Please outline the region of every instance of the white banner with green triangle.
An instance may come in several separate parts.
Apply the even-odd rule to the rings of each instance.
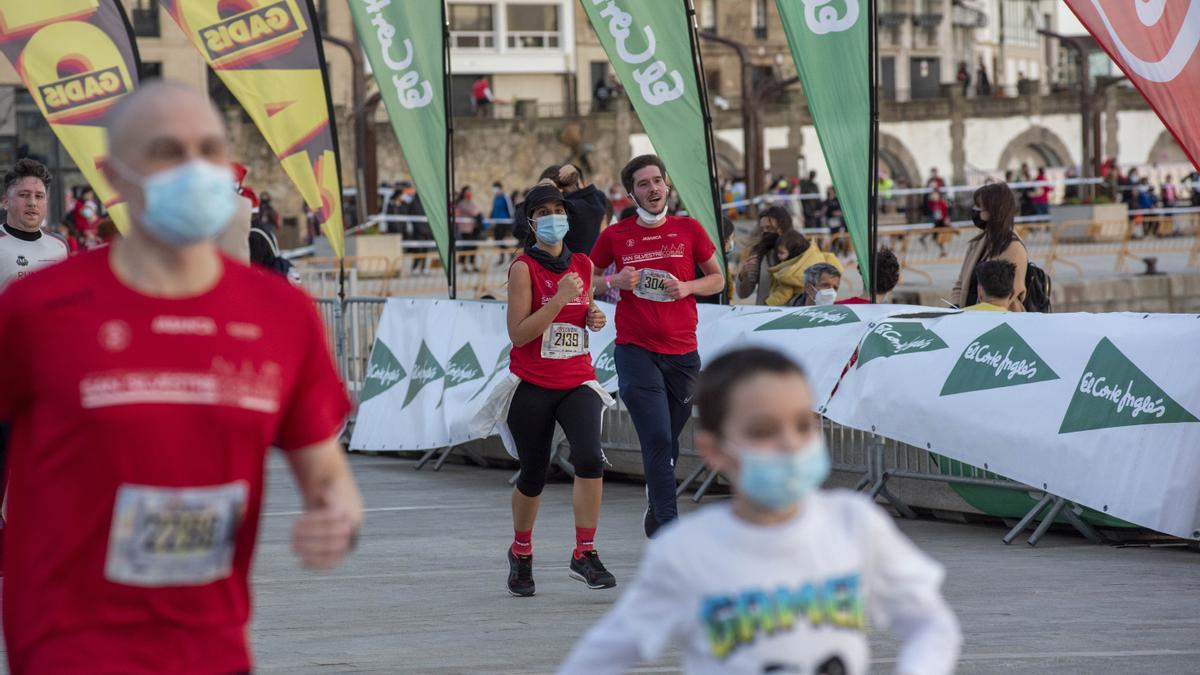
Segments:
[[[843,425],[876,430],[881,435],[1017,480],[1110,516],[1181,537],[1200,539],[1200,373],[1183,355],[1192,354],[1200,338],[1200,318],[1188,315],[1146,314],[1076,314],[1052,315],[977,312],[931,318],[883,320],[868,326],[858,360],[826,405],[825,416]]]
[[[872,305],[795,308],[701,306],[698,333],[701,359],[706,361],[729,348],[754,344],[778,348],[799,361],[807,370],[820,412],[837,423],[877,433],[1040,488],[1112,517],[1181,537],[1200,538],[1200,418],[1200,373],[1182,360],[1200,340],[1200,316],[1150,314],[1085,314],[1057,315],[960,312],[908,306]],[[350,448],[358,450],[426,450],[475,440],[471,424],[509,366],[505,303],[395,298],[387,302],[358,399],[360,404]],[[598,379],[609,391],[617,390],[612,321],[589,341]]]

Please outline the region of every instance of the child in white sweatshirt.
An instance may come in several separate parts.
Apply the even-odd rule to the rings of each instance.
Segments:
[[[658,658],[670,643],[681,646],[686,673],[748,673],[859,674],[869,670],[869,651],[865,633],[868,620],[891,629],[902,641],[895,672],[914,675],[952,674],[962,640],[956,619],[939,592],[944,571],[897,530],[890,517],[866,497],[853,492],[817,490],[830,471],[830,459],[801,367],[779,352],[746,348],[717,358],[702,374],[697,393],[700,426],[695,445],[706,463],[732,480],[735,497],[729,502],[708,506],[664,529],[648,546],[638,577],[609,613],[584,636],[561,667],[560,673],[591,675],[622,672],[637,663]]]

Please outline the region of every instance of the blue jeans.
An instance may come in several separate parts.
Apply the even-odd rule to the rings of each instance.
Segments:
[[[700,358],[696,352],[677,355],[658,354],[634,345],[616,345],[614,353],[620,396],[629,413],[640,442],[651,509],[658,524],[666,524],[677,517],[675,463],[679,453],[679,436],[691,415],[696,381],[700,370]]]

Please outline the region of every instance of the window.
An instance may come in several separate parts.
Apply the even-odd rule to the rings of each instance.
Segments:
[[[520,4],[509,4],[507,8],[507,47],[514,49],[556,49],[560,47],[558,5]]]
[[[755,38],[761,40],[766,40],[768,33],[767,29],[768,23],[768,0],[753,0],[752,9],[752,25]]]
[[[717,31],[717,0],[703,0],[701,4],[700,13],[700,31],[716,35]]]
[[[131,22],[135,36],[142,37],[160,37],[160,31],[158,5],[158,0],[133,0],[130,6]]]
[[[162,79],[162,63],[154,61],[143,61],[141,64],[141,69],[139,74],[139,78],[141,82],[158,79]]]
[[[451,47],[461,49],[495,49],[495,22],[493,5],[484,4],[449,4],[449,19],[451,34]]]
[[[1001,0],[1002,30],[1004,41],[1010,44],[1029,46],[1037,46],[1040,42],[1038,14],[1036,5],[1022,0]]]

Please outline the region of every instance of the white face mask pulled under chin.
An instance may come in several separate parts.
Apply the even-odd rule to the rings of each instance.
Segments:
[[[662,211],[656,214],[650,212],[642,207],[640,203],[634,195],[630,194],[630,197],[634,200],[637,205],[636,212],[641,220],[649,224],[655,225],[663,221],[667,216],[668,209],[664,202],[664,207]]]

